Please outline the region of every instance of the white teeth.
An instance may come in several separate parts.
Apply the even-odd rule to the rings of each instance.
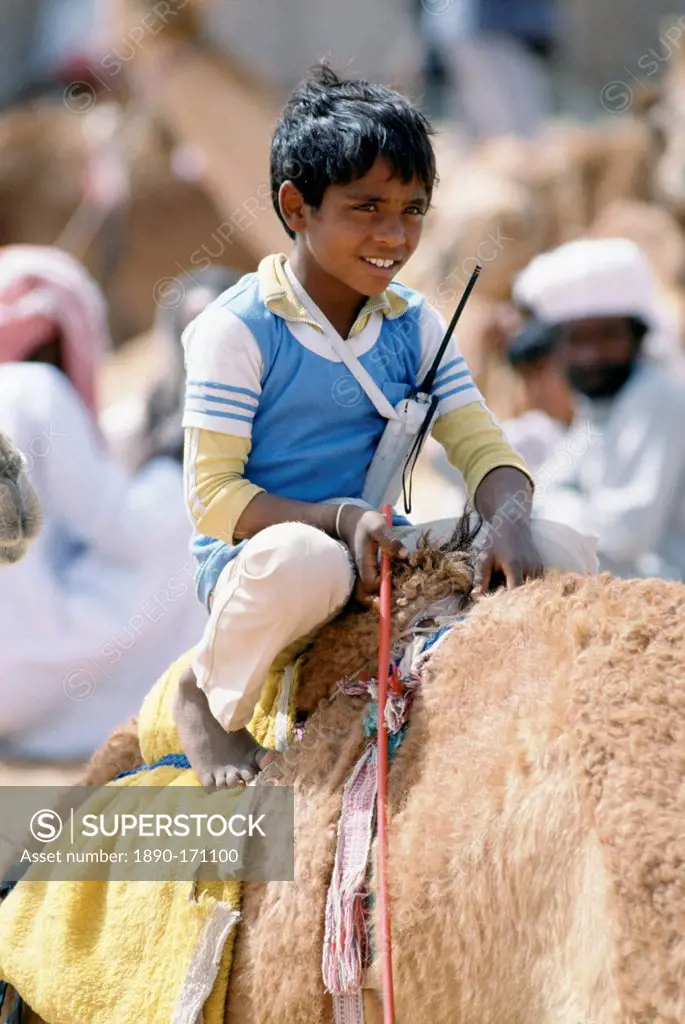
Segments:
[[[395,262],[394,260],[387,260],[372,258],[365,258],[365,261],[382,268],[389,268],[393,266]]]

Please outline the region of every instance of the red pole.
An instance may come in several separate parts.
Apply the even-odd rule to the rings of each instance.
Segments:
[[[391,577],[390,558],[383,554],[381,564],[379,646],[378,665],[378,718],[377,741],[378,767],[377,822],[379,848],[378,889],[380,912],[380,947],[382,972],[383,1024],[395,1024],[391,939],[387,871],[388,848],[387,827],[388,759],[388,736],[385,724],[385,713],[390,665],[391,619]],[[382,510],[388,524],[392,526],[392,509],[387,503]]]

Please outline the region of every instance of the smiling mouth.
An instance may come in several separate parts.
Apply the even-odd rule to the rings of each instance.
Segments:
[[[376,269],[390,270],[400,265],[401,260],[386,259],[370,257],[362,257],[362,260],[369,265],[378,268]]]

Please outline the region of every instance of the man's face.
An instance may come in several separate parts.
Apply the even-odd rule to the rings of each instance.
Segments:
[[[379,157],[365,176],[343,185],[332,185],[327,188],[320,208],[316,210],[303,203],[302,222],[298,232],[298,243],[306,247],[305,257],[314,261],[320,269],[361,295],[371,296],[383,291],[413,254],[420,240],[424,216],[429,204],[427,191],[417,178],[406,184],[393,175],[390,165]]]
[[[633,371],[638,347],[629,319],[620,317],[593,317],[566,323],[560,329],[558,350],[561,363],[572,386],[587,397],[596,399],[613,397],[624,385]]]

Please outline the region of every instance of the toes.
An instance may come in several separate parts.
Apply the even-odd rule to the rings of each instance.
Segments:
[[[198,780],[206,793],[212,793],[216,791],[217,783],[214,773],[208,772],[203,772],[198,775]]]
[[[229,789],[236,788],[243,785],[243,781],[239,769],[232,767],[216,772],[217,788],[222,789]]]
[[[198,775],[198,780],[207,793],[213,793],[220,789],[230,789],[246,785],[252,782],[260,772],[264,768],[273,760],[276,755],[274,751],[259,748],[250,762],[207,770]]]

